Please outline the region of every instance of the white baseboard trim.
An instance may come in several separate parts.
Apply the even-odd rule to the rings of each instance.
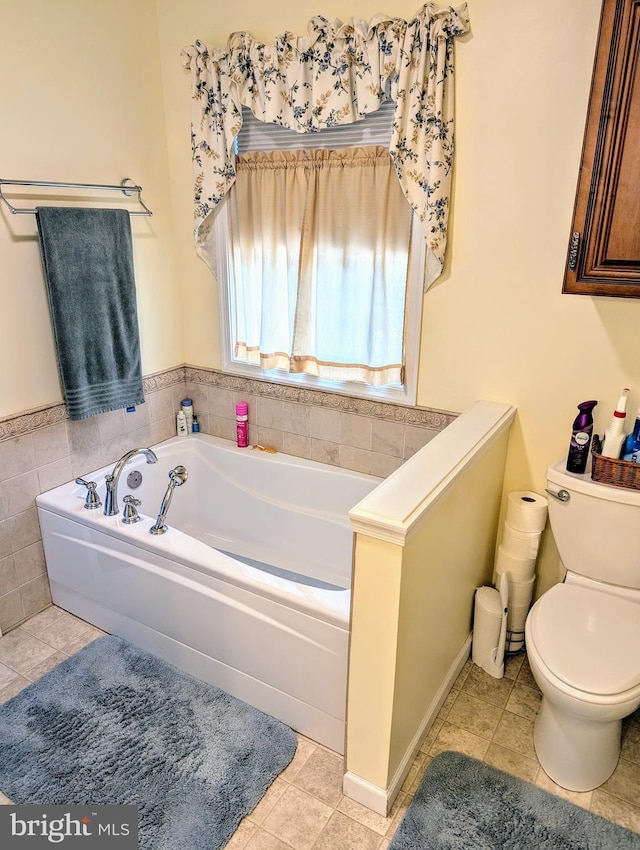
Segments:
[[[343,793],[348,797],[360,803],[380,815],[387,816],[419,750],[422,743],[459,674],[470,655],[472,637],[471,633],[463,645],[427,710],[398,767],[388,787],[384,789],[350,771],[343,776]]]
[[[386,790],[379,787],[348,770],[343,777],[343,792],[346,796],[355,801],[360,803],[378,814],[386,817],[388,810],[388,799]]]
[[[411,767],[423,741],[436,718],[452,687],[470,655],[472,638],[471,633],[466,640],[427,710],[390,783],[388,790],[388,809],[390,809]]]

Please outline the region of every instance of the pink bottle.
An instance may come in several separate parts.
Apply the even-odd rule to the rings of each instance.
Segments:
[[[246,402],[238,402],[236,405],[236,420],[237,442],[238,447],[248,447],[248,406]]]

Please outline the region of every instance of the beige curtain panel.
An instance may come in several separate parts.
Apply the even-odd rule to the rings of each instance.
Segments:
[[[405,299],[408,261],[410,252],[411,213],[398,182],[389,152],[381,146],[337,150],[291,151],[243,154],[237,160],[237,179],[231,196],[232,264],[236,357],[269,369],[282,369],[332,380],[362,381],[375,386],[402,382]]]

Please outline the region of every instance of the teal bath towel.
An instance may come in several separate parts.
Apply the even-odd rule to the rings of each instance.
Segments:
[[[129,214],[125,210],[52,207],[38,207],[37,222],[60,378],[70,419],[79,419],[144,402],[131,233]]]

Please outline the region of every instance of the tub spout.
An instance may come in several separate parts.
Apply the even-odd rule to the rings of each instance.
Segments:
[[[157,457],[154,451],[149,448],[136,448],[131,450],[124,455],[117,461],[111,474],[105,476],[106,490],[104,513],[107,516],[115,516],[119,511],[117,496],[118,481],[123,468],[129,460],[139,453],[145,455],[147,463],[157,463]]]
[[[150,529],[150,533],[154,535],[165,534],[169,527],[165,524],[165,520],[172,498],[174,489],[178,486],[181,486],[188,479],[188,473],[184,466],[179,465],[169,472],[169,477],[170,481],[162,501],[159,514],[155,523]]]

